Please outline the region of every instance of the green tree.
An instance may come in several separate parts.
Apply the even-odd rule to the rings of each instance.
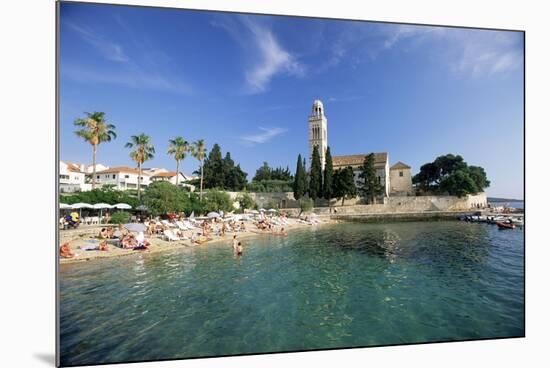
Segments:
[[[114,224],[125,224],[129,222],[131,217],[129,212],[122,211],[118,211],[113,213],[109,219],[109,223]]]
[[[368,203],[375,203],[375,198],[383,193],[383,189],[380,183],[376,174],[376,170],[374,164],[374,154],[371,153],[365,157],[361,170],[359,177],[361,181],[359,185],[359,190],[360,194],[366,198]]]
[[[204,186],[207,188],[214,188],[223,189],[225,180],[224,176],[222,154],[220,146],[216,143],[214,144],[205,161],[203,166],[204,178]]]
[[[344,204],[345,199],[349,199],[354,198],[357,194],[357,189],[355,183],[355,176],[352,168],[348,166],[348,167],[335,171],[334,176],[334,194],[333,192],[334,197],[342,199],[342,207]]]
[[[323,196],[329,203],[330,208],[330,202],[333,197],[333,174],[334,176],[332,158],[331,156],[330,147],[327,147],[325,158],[325,169],[323,173]]]
[[[182,212],[189,208],[190,202],[190,197],[187,192],[171,183],[164,181],[158,181],[150,184],[144,191],[144,203],[152,214],[156,216],[164,214]]]
[[[483,191],[490,186],[490,182],[487,178],[484,168],[477,166],[468,166],[468,170],[467,171],[469,175],[474,181],[476,185],[477,189],[477,192],[481,192]]]
[[[179,186],[179,168],[180,162],[184,160],[190,148],[189,143],[182,137],[179,136],[169,140],[169,145],[167,153],[175,158],[176,164],[176,186]]]
[[[471,177],[467,171],[463,170],[457,170],[446,176],[441,182],[441,189],[451,195],[455,195],[459,197],[462,197],[468,194],[472,194],[478,192],[478,188],[475,182]]]
[[[192,144],[191,148],[191,152],[194,158],[198,160],[200,164],[200,196],[199,198],[202,202],[203,194],[203,185],[204,179],[203,181],[204,175],[203,166],[204,160],[206,156],[206,147],[204,139],[200,139]]]
[[[271,180],[271,174],[272,170],[267,162],[263,162],[263,165],[259,168],[257,170],[252,180],[255,181]]]
[[[228,193],[221,191],[215,190],[211,190],[206,193],[204,203],[204,209],[205,213],[214,211],[216,212],[223,211],[227,213],[233,211],[234,207],[233,206],[233,202],[230,197]]]
[[[309,191],[308,192],[310,198],[315,201],[318,198],[322,196],[322,171],[320,159],[319,151],[316,145],[313,150],[312,157],[312,161],[310,171]]]
[[[256,203],[252,197],[252,196],[247,193],[243,193],[239,195],[238,195],[236,199],[239,204],[240,208],[244,211],[246,209],[253,209],[256,205]]]
[[[108,123],[105,119],[105,112],[95,112],[91,113],[85,112],[86,118],[79,118],[74,121],[74,125],[82,128],[74,132],[77,136],[82,138],[92,146],[92,189],[95,189],[96,171],[96,154],[98,145],[103,142],[108,142],[116,138],[115,127],[113,124]]]
[[[308,212],[312,210],[314,205],[314,201],[310,198],[301,198],[299,201],[300,211],[300,215],[305,212]]]
[[[136,162],[138,169],[138,178],[137,189],[138,201],[140,201],[141,197],[142,166],[143,163],[153,158],[155,151],[154,146],[150,143],[151,139],[149,136],[142,133],[142,134],[135,136],[131,136],[130,141],[126,143],[125,148],[135,148],[135,150],[130,152],[130,156],[134,162]]]
[[[490,185],[490,181],[487,178],[485,170],[481,167],[477,166],[469,166],[460,155],[448,154],[437,157],[433,162],[422,165],[419,173],[413,177],[413,183],[419,190],[429,193],[448,193],[452,195],[463,196],[466,194],[474,194],[482,191]]]
[[[302,161],[301,154],[299,154],[297,160],[296,171],[294,177],[293,187],[294,199],[299,200],[305,195],[306,191],[306,173]]]
[[[227,152],[222,162],[222,167],[224,182],[223,188],[229,190],[238,191],[243,190],[246,186],[247,181],[246,179],[247,173],[243,171],[239,165],[235,166],[234,162],[231,157],[230,152]]]

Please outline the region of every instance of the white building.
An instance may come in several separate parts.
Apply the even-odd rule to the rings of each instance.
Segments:
[[[412,194],[411,168],[407,165],[399,162],[390,169],[389,160],[389,154],[385,152],[374,153],[374,165],[379,183],[384,187],[384,196],[387,197],[391,194],[396,195],[408,195]],[[311,167],[311,160],[314,147],[318,147],[321,160],[322,169],[324,170],[326,150],[328,146],[328,138],[327,127],[328,121],[325,115],[323,103],[319,100],[314,100],[312,108],[312,114],[308,117],[309,133],[309,167]],[[333,168],[336,170],[345,168],[349,166],[354,170],[356,184],[360,180],[359,175],[360,169],[368,153],[338,156],[332,156]],[[391,178],[392,173],[396,182],[392,189]]]
[[[166,171],[165,169],[161,169],[164,171],[158,171],[151,175],[151,182],[164,181],[169,182],[175,186],[177,181],[179,186],[186,187],[190,189],[190,191],[194,191],[195,186],[185,183],[195,178],[193,177],[189,177],[185,175],[185,174],[181,172],[177,173],[174,171]]]
[[[380,153],[374,153],[374,167],[376,171],[376,175],[379,183],[384,187],[384,196],[389,196],[390,192],[390,178],[389,155],[385,151]],[[354,172],[356,185],[358,185],[361,180],[359,176],[361,171],[361,168],[368,153],[362,154],[339,156],[333,156],[333,166],[334,170],[342,169],[351,166]]]
[[[327,119],[324,113],[324,108],[322,102],[319,100],[315,100],[312,107],[312,112],[308,119],[309,127],[309,166],[310,168],[314,146],[318,148],[319,152],[322,170],[324,170],[325,162],[325,156],[328,145],[327,123]]]
[[[60,161],[59,168],[59,188],[60,192],[74,192],[85,191],[91,189],[91,185],[87,184],[85,178],[86,174],[80,169],[79,165],[62,161]]]
[[[121,166],[122,167],[113,167],[96,173],[95,183],[99,187],[109,185],[119,190],[137,189],[139,171],[133,168]],[[148,186],[151,182],[150,175],[142,171],[141,180],[141,187],[143,188]]]

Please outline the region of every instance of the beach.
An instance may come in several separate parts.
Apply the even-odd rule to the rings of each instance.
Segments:
[[[73,258],[60,258],[60,264],[84,262],[116,257],[131,256],[145,253],[147,254],[163,252],[171,250],[192,247],[206,247],[211,244],[216,243],[227,242],[230,246],[233,235],[237,235],[238,240],[250,239],[254,237],[267,237],[278,236],[266,231],[258,230],[253,223],[247,223],[246,231],[234,232],[228,232],[223,236],[211,235],[212,239],[200,244],[195,244],[190,240],[168,241],[161,235],[150,236],[146,239],[151,243],[147,250],[140,250],[124,249],[108,243],[108,251],[90,250],[81,249],[80,247],[93,246],[97,246],[102,239],[99,236],[100,229],[109,225],[98,226],[83,226],[73,230],[64,230],[60,231],[59,245],[69,241],[72,251],[77,255]],[[288,218],[288,224],[284,225],[285,231],[291,231],[295,229],[334,223],[338,221],[322,217],[317,217],[318,223],[313,225],[308,223],[301,222],[297,219],[293,218]],[[274,230],[279,231],[281,226],[277,226]],[[199,232],[200,228],[194,231]]]

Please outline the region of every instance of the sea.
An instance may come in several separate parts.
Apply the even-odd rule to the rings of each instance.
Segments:
[[[495,225],[454,221],[425,221],[385,223],[344,223],[293,230],[285,237],[267,235],[244,240],[244,254],[239,257],[233,255],[230,241],[157,253],[60,265],[60,348],[62,365],[80,365],[277,352],[498,338],[522,337],[525,333],[524,276],[524,234],[522,229],[499,230]]]

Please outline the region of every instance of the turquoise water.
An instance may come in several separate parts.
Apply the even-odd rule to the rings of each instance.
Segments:
[[[245,241],[245,255],[240,258],[234,258],[229,242],[162,253],[62,266],[60,277],[60,335],[62,365],[70,365],[282,351],[502,337],[524,336],[523,263],[523,230],[500,231],[493,225],[447,221],[373,224],[345,224],[292,231],[288,237],[265,237]]]

